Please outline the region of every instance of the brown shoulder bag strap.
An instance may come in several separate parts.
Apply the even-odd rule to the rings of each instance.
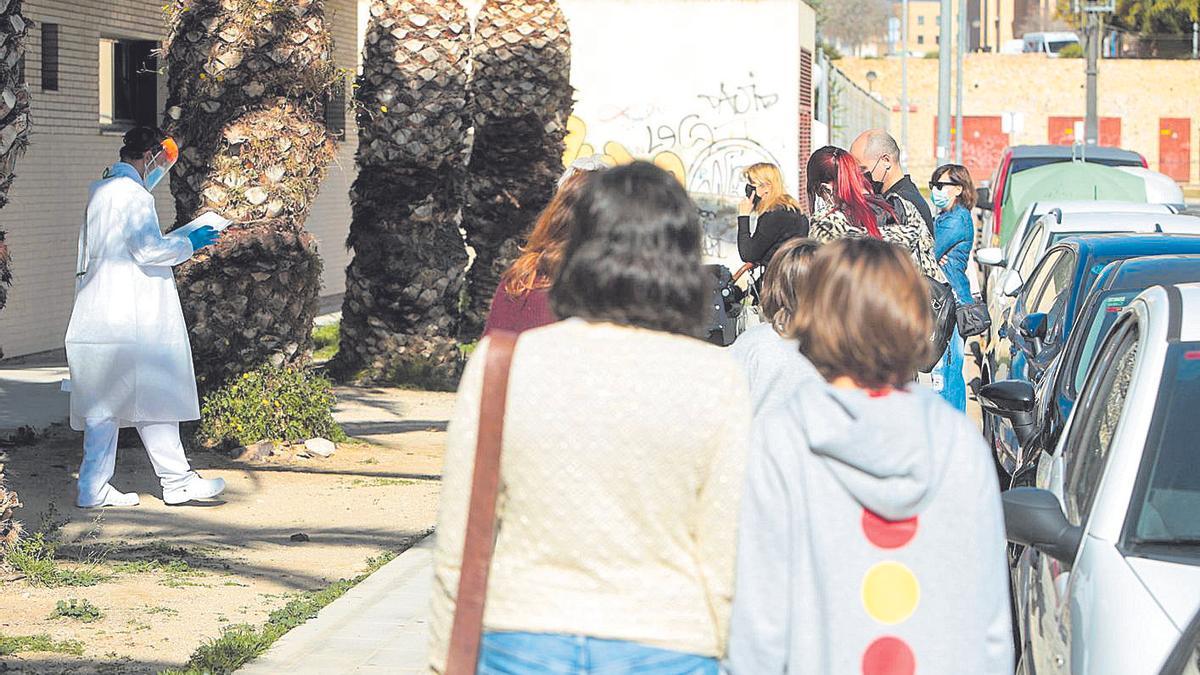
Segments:
[[[516,334],[508,332],[490,333],[481,399],[477,444],[471,494],[454,619],[445,675],[475,675],[482,634],[484,609],[496,529],[496,506],[500,475],[501,449],[510,365],[517,338]]]

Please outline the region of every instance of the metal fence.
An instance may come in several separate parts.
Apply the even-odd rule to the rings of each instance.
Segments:
[[[886,105],[849,79],[842,71],[833,66],[830,70],[829,88],[830,124],[830,144],[848,149],[854,138],[864,130],[875,128],[889,129],[890,111]]]

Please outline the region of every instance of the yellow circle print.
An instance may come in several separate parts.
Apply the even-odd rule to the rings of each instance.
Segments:
[[[878,622],[889,625],[897,624],[909,618],[917,608],[920,592],[919,583],[911,571],[905,566],[897,562],[884,562],[876,565],[867,572],[862,585],[862,602],[868,614]]]

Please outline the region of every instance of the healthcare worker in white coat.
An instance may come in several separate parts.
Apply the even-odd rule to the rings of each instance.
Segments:
[[[119,160],[92,187],[80,240],[76,298],[65,341],[71,380],[71,425],[84,433],[84,454],[79,473],[77,505],[82,508],[138,505],[138,494],[120,492],[109,483],[114,474],[119,428],[136,427],[159,479],[165,504],[175,505],[215,497],[225,489],[223,479],[203,479],[191,469],[180,440],[179,422],[200,419],[190,344],[171,268],[215,241],[218,235],[211,227],[200,228],[185,236],[162,236],[151,191],[161,182],[178,157],[178,145],[159,130],[141,126],[126,133]]]

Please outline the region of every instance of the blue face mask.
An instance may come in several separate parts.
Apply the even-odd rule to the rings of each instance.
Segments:
[[[940,188],[931,189],[931,200],[935,207],[939,209],[944,210],[951,205],[952,199]]]
[[[162,180],[167,174],[167,169],[160,167],[155,167],[148,171],[144,179],[144,184],[147,191],[153,191],[154,189]]]

